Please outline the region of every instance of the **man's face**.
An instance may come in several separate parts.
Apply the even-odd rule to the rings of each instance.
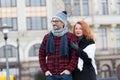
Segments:
[[[59,19],[55,18],[53,18],[51,22],[53,26],[53,29],[58,30],[64,27],[64,25]]]

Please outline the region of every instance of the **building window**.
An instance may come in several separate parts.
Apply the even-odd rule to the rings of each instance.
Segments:
[[[29,57],[31,57],[38,56],[39,48],[40,48],[40,44],[36,44],[32,46],[29,51]]]
[[[116,42],[117,46],[117,50],[118,48],[120,51],[120,35],[119,37],[120,33],[120,27],[117,27],[116,30],[116,38],[117,42],[116,40],[117,44]]]
[[[120,14],[120,0],[118,0],[117,3],[118,11],[119,16]]]
[[[1,47],[0,50],[0,58],[5,58],[6,57],[6,53],[5,55],[6,52],[9,56],[10,57],[16,57],[17,53],[17,48],[11,45],[7,45],[6,49],[5,46]]]
[[[65,8],[65,9],[68,13],[69,16],[72,15],[71,6],[71,0],[64,0]]]
[[[47,28],[47,17],[27,17],[27,30],[46,30]]]
[[[106,50],[108,48],[107,45],[107,35],[106,28],[102,27],[104,28],[100,28],[99,30],[99,34],[100,38],[101,48],[102,50]]]
[[[108,15],[108,0],[101,0],[102,13],[102,15]]]
[[[101,71],[101,78],[107,78],[111,77],[110,74],[110,66],[106,64],[102,66]]]
[[[80,0],[74,0],[74,8],[73,11],[74,9],[73,13],[74,11],[74,16],[80,16]]]
[[[26,0],[26,6],[46,6],[46,0]]]
[[[72,0],[64,0],[65,6],[66,11],[67,11],[69,16],[80,16],[80,0],[73,0],[73,1],[74,3],[71,2]]]
[[[83,0],[82,4],[83,2],[83,16],[88,16],[89,14],[89,9],[88,0]]]
[[[79,15],[88,16],[89,14],[89,1],[87,0],[64,0],[66,12],[67,11],[70,15],[75,16],[81,16]]]
[[[3,24],[7,24],[8,26],[12,26],[13,27],[12,30],[18,30],[17,19],[18,18],[0,18],[0,26],[3,26]]]
[[[40,0],[41,6],[46,6],[46,0]]]
[[[0,0],[0,7],[16,7],[17,3],[16,0]]]

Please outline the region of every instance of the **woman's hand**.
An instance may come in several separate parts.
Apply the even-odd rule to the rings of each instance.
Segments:
[[[80,57],[81,54],[83,50],[81,48],[80,49],[78,45],[73,42],[69,45],[76,50],[76,56]]]
[[[73,42],[71,42],[70,46],[76,50],[80,49],[79,48],[78,45]]]

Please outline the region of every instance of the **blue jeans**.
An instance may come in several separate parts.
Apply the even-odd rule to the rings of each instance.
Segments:
[[[64,74],[62,75],[58,75],[46,76],[46,80],[72,80],[72,75],[71,74],[69,75]]]

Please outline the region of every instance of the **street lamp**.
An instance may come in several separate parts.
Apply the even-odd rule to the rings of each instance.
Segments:
[[[19,39],[17,37],[17,55],[18,61],[17,59],[18,63],[19,73],[19,80],[21,80],[21,65],[20,61],[19,48]]]
[[[5,45],[5,49],[6,61],[6,80],[10,80],[9,65],[8,59],[7,46],[7,42],[8,36],[7,35],[9,31],[9,29],[13,28],[12,27],[7,25],[8,24],[5,24],[1,27],[0,28],[2,31],[4,35]]]

